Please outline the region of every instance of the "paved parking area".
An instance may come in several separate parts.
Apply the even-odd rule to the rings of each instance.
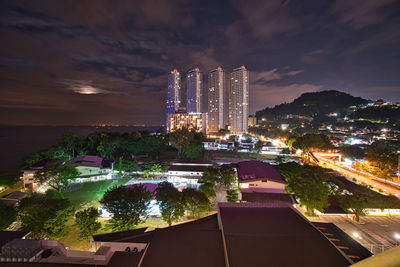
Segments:
[[[376,254],[400,244],[400,240],[396,240],[395,233],[400,234],[400,215],[390,216],[363,216],[360,223],[355,222],[345,216],[337,215],[322,215],[317,218],[308,218],[312,221],[327,222],[333,223],[373,253]]]

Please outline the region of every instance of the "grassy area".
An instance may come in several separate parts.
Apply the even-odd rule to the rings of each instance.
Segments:
[[[0,198],[1,198],[15,191],[19,191],[19,190],[23,189],[23,182],[21,181],[11,186],[6,188],[5,190],[0,193]]]
[[[68,198],[77,210],[85,208],[92,206],[96,207],[99,205],[99,201],[108,189],[114,186],[119,186],[123,185],[129,181],[132,177],[123,177],[123,178],[93,182],[89,182],[81,184],[80,187],[72,191],[68,192],[64,194],[66,198]]]
[[[75,218],[71,217],[66,224],[66,226],[68,229],[68,234],[65,238],[59,239],[60,242],[71,249],[76,250],[91,250],[91,248],[90,243],[86,240],[81,240],[79,237],[79,230],[77,226],[76,227],[74,219]]]
[[[99,201],[107,190],[112,187],[126,184],[132,177],[124,177],[124,178],[109,180],[94,182],[89,182],[81,184],[78,188],[64,194],[66,198],[68,198],[77,210],[83,209],[92,206],[96,207],[99,205]],[[68,229],[68,235],[60,240],[59,241],[71,249],[80,250],[93,250],[92,244],[91,244],[86,240],[79,239],[79,230],[75,223],[74,217],[71,217],[68,221],[66,225]],[[137,226],[137,228],[144,227],[149,227],[151,229],[168,226],[165,222],[158,218],[149,218],[146,222]],[[107,219],[102,218],[98,220],[102,223],[101,229],[95,234],[99,234],[113,232],[113,230]]]
[[[78,250],[95,251],[91,243],[86,240],[79,239],[79,230],[75,223],[74,219],[72,216],[68,221],[66,225],[68,228],[68,236],[58,240],[67,247],[74,250]],[[152,230],[156,228],[160,228],[168,226],[168,224],[160,219],[156,218],[150,218],[145,222],[138,225],[137,228],[148,227]],[[98,220],[103,224],[100,230],[95,233],[100,234],[114,232],[110,225],[106,222],[109,220],[102,218]]]

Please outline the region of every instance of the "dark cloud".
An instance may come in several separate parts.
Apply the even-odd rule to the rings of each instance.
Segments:
[[[301,61],[305,62],[303,63],[314,64],[319,62],[322,60],[323,56],[327,54],[328,53],[326,49],[318,49],[310,52],[304,53],[306,54],[301,55]]]
[[[292,31],[298,29],[298,23],[289,15],[289,1],[285,0],[272,0],[268,1],[258,0],[251,3],[244,1],[237,0],[233,1],[235,7],[241,16],[241,19],[235,22],[228,28],[227,33],[231,40],[238,38],[238,34],[249,30],[255,39],[267,39],[277,34]]]
[[[166,74],[173,68],[178,68],[182,75],[185,89],[185,73],[197,65],[205,75],[220,64],[227,72],[243,64],[250,70],[250,112],[269,106],[290,101],[304,92],[328,89],[337,89],[361,96],[374,98],[379,96],[397,101],[400,97],[398,69],[400,53],[399,18],[399,4],[389,0],[377,1],[337,1],[333,3],[327,0],[295,1],[272,0],[268,1],[199,1],[177,0],[166,1],[150,0],[133,1],[129,0],[107,1],[103,0],[61,1],[44,0],[30,1],[5,0],[0,3],[0,33],[2,37],[0,44],[0,116],[4,124],[163,124],[165,117]]]
[[[346,24],[355,29],[360,29],[368,25],[375,24],[380,22],[385,19],[384,7],[396,2],[396,0],[350,0],[352,1],[344,0],[335,0],[334,7],[335,12],[339,13],[339,21],[344,24]]]
[[[280,80],[286,76],[295,76],[303,72],[305,70],[290,70],[292,71],[284,70],[280,70],[277,68],[274,69],[260,72],[256,72],[252,73],[251,78],[252,76],[252,83],[257,84],[265,84],[275,80]]]

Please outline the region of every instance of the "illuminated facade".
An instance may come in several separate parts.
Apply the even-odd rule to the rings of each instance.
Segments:
[[[229,119],[230,131],[233,133],[242,133],[247,132],[248,128],[248,124],[249,108],[248,104],[249,102],[249,74],[244,65],[240,67],[235,69],[230,73],[229,80]]]
[[[173,69],[168,76],[167,83],[167,98],[166,103],[167,127],[168,129],[168,114],[171,114],[178,111],[180,106],[181,98],[181,81],[180,74],[177,69]]]
[[[186,128],[189,130],[193,129],[198,132],[202,132],[205,133],[206,131],[207,119],[207,113],[188,113],[178,112],[176,113],[168,114],[168,129],[167,127],[168,132],[172,132],[179,129]]]
[[[187,112],[190,113],[199,113],[201,112],[202,98],[202,74],[199,69],[200,68],[196,68],[188,72],[187,77]]]
[[[253,127],[257,125],[257,119],[255,115],[254,116],[250,115],[248,118],[248,125],[249,127]]]
[[[217,132],[224,127],[224,83],[225,75],[223,70],[220,66],[218,68],[210,72],[208,76],[208,127],[207,132],[213,133]]]

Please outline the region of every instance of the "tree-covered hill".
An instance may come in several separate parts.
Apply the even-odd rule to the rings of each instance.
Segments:
[[[346,112],[350,107],[365,104],[370,101],[359,97],[355,97],[346,93],[333,90],[328,91],[323,91],[319,92],[305,93],[290,103],[285,103],[278,105],[273,108],[267,108],[256,112],[257,118],[265,118],[268,120],[289,114],[314,117],[336,112],[341,113]]]
[[[386,105],[384,106],[374,106],[368,107],[364,109],[360,109],[351,114],[350,118],[355,120],[362,121],[370,121],[383,122],[398,123],[400,120],[400,107],[396,105]]]

